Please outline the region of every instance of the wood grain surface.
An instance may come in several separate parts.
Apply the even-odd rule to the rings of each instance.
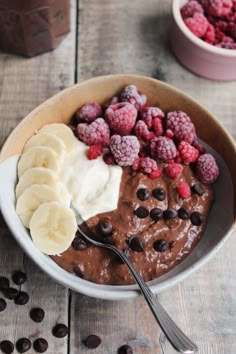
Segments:
[[[178,63],[171,52],[168,39],[170,22],[170,0],[137,0],[133,1],[123,0],[118,1],[110,0],[72,0],[72,32],[56,50],[31,59],[22,58],[1,53],[0,58],[0,118],[1,122],[0,139],[1,144],[16,125],[30,110],[58,91],[78,81],[100,75],[116,73],[129,73],[146,75],[168,82],[188,93],[215,114],[232,135],[236,139],[235,113],[236,109],[236,82],[227,82],[211,81],[192,74]],[[0,273],[9,276],[16,269],[26,270],[29,279],[24,287],[30,294],[30,302],[21,308],[8,300],[8,309],[0,314],[0,340],[7,339],[14,340],[22,336],[36,336],[41,335],[49,340],[49,354],[75,354],[79,353],[115,354],[120,345],[127,343],[133,347],[136,354],[171,354],[175,353],[151,315],[147,306],[141,297],[133,301],[113,302],[97,300],[74,293],[55,283],[36,267],[20,250],[1,218],[0,223]],[[220,252],[205,266],[179,285],[159,295],[160,301],[180,327],[199,344],[199,354],[236,354],[236,259],[235,255],[236,239],[234,234]],[[69,325],[69,339],[54,339],[50,330],[57,320]],[[39,325],[33,323],[29,318],[28,312],[31,307],[40,305],[47,311],[45,321]],[[87,350],[82,342],[85,337],[92,333],[100,335],[102,342],[101,346],[94,350]]]

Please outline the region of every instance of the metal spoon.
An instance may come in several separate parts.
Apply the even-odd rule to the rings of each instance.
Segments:
[[[157,298],[139,274],[135,269],[128,258],[125,253],[114,246],[110,244],[103,243],[96,241],[88,236],[81,228],[81,224],[83,221],[79,213],[75,207],[71,203],[71,207],[75,214],[77,220],[78,230],[85,239],[96,246],[106,248],[111,250],[115,252],[122,260],[128,267],[134,278],[139,286],[140,290],[148,304],[156,320],[165,334],[167,338],[172,345],[178,352],[188,354],[193,354],[198,352],[198,348],[178,327],[170,317],[159,302]]]

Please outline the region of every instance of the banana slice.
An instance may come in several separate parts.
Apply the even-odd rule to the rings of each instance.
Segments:
[[[32,239],[37,248],[42,252],[48,255],[54,255],[59,254],[63,252],[68,249],[71,243],[75,236],[77,229],[77,225],[75,216],[73,211],[69,208],[58,202],[47,202],[40,205],[33,215],[30,222],[30,231]]]
[[[55,135],[54,135],[47,133],[40,133],[42,134],[37,134],[32,136],[26,143],[24,147],[23,153],[26,151],[30,148],[36,146],[45,146],[50,148],[54,150],[57,154],[59,159],[63,160],[65,156],[66,148],[65,144],[64,143],[60,138]]]
[[[31,168],[24,173],[20,178],[18,183],[16,187],[16,198],[18,199],[23,192],[29,187],[34,184],[43,184],[56,188],[57,184],[59,183],[59,179],[57,174],[52,170],[48,168],[40,167],[33,167],[35,168]]]
[[[44,133],[48,133],[53,134],[60,138],[64,143],[66,145],[67,151],[68,152],[70,151],[77,146],[77,140],[74,135],[71,129],[66,125],[62,123],[54,123],[43,126],[38,132],[38,134]]]
[[[57,172],[59,171],[60,164],[60,160],[59,160],[55,151],[48,147],[31,147],[24,153],[22,155],[19,161],[18,166],[18,174],[19,178],[28,170],[31,168],[36,167],[45,167]]]
[[[63,203],[61,197],[56,189],[43,184],[39,185],[33,184],[24,191],[17,201],[16,206],[16,213],[20,218],[25,227],[29,228],[30,221],[33,214],[36,209],[43,203],[51,201],[59,201]]]

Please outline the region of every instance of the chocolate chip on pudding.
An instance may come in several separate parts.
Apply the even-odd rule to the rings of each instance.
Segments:
[[[138,199],[142,200],[140,201],[145,201],[149,199],[150,195],[150,193],[147,189],[143,188],[139,188],[141,189],[138,189],[137,194]]]
[[[158,252],[164,252],[168,250],[169,249],[169,245],[167,241],[165,240],[161,240],[163,239],[155,241],[153,245],[154,249]]]
[[[152,193],[153,196],[160,201],[161,201],[165,200],[166,196],[166,193],[164,189],[162,188],[157,188],[153,190]]]
[[[131,249],[136,252],[141,252],[143,251],[145,246],[144,241],[141,237],[137,236],[132,236],[128,239],[128,243]]]
[[[178,215],[176,210],[172,208],[168,209],[163,212],[163,218],[166,220],[173,219],[177,217],[177,215]]]
[[[178,211],[178,217],[181,219],[185,220],[189,219],[190,216],[188,211],[184,208],[180,208]]]
[[[152,220],[157,221],[161,220],[163,216],[163,211],[159,208],[153,208],[150,212],[150,218],[151,216]]]
[[[146,218],[149,214],[149,210],[148,212],[147,208],[141,206],[137,208],[137,210],[136,208],[134,212],[137,217],[141,219]]]

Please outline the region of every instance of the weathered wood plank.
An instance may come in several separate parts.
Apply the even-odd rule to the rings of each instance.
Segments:
[[[191,73],[179,64],[174,57],[169,46],[168,38],[169,34],[171,1],[151,0],[144,1],[138,0],[134,2],[123,0],[118,2],[106,0],[80,0],[79,27],[78,74],[79,81],[99,75],[119,73],[128,73],[141,74],[154,77],[174,85],[189,94],[214,113],[235,138],[236,134],[236,125],[234,118],[236,107],[235,95],[236,89],[236,82],[220,82],[207,80]],[[234,354],[236,350],[236,320],[235,316],[236,304],[236,284],[234,275],[236,270],[236,260],[234,256],[234,250],[236,246],[236,239],[232,236],[222,250],[206,265],[196,273],[174,288],[159,295],[161,302],[184,331],[190,335],[199,345],[201,354],[222,354],[227,353]],[[93,353],[116,353],[117,347],[131,338],[130,343],[134,344],[135,353],[153,353],[171,354],[175,353],[166,339],[160,332],[142,299],[128,302],[117,303],[100,301],[73,294],[72,298],[71,329],[71,343],[72,353],[78,351],[82,353],[86,351],[80,341],[89,334],[95,333],[101,336],[103,340],[102,346],[96,349]],[[138,344],[142,338],[149,347],[141,348]]]
[[[0,273],[10,276],[14,270],[20,269],[26,271],[29,280],[22,288],[30,294],[30,302],[24,306],[16,306],[13,301],[7,301],[7,309],[0,313],[0,340],[7,339],[14,341],[23,336],[29,337],[33,340],[40,336],[45,337],[49,343],[49,353],[66,354],[68,346],[67,338],[57,339],[52,336],[51,330],[57,321],[68,323],[68,290],[54,282],[44,273],[23,253],[14,240],[1,217],[0,222]],[[74,83],[75,45],[76,41],[75,34],[75,20],[76,16],[75,7],[76,0],[71,1],[72,31],[55,51],[29,59],[9,55],[1,53],[0,60],[0,121],[1,125],[0,138],[0,146],[11,131],[24,116],[40,103],[60,90]],[[29,310],[36,306],[42,307],[45,311],[45,320],[40,324],[34,323],[29,317]]]

